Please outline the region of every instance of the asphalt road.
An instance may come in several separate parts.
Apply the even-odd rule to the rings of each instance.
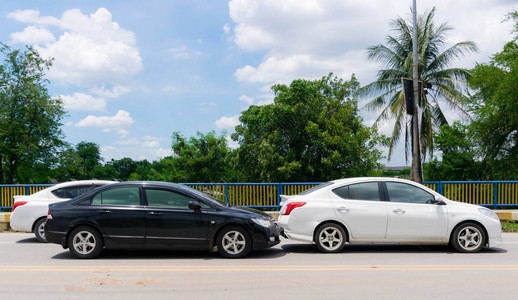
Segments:
[[[504,234],[504,247],[487,249],[477,254],[463,254],[452,252],[448,247],[434,246],[346,246],[342,252],[337,254],[319,254],[315,246],[285,240],[279,245],[273,248],[252,253],[248,258],[234,260],[221,258],[216,254],[205,252],[105,251],[100,258],[93,260],[79,260],[72,257],[68,251],[55,244],[39,244],[32,234],[12,233],[0,233],[0,299],[167,299],[221,299],[225,298],[248,299],[464,299],[518,299],[518,234]]]

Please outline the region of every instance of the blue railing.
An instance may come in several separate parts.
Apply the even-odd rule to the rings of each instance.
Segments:
[[[203,183],[184,183],[186,185],[215,197],[230,204],[261,208],[278,209],[280,201],[280,195],[294,195],[302,192],[321,183]],[[425,185],[452,200],[467,203],[485,206],[495,209],[499,208],[518,207],[518,181],[431,181],[425,183]],[[0,209],[10,209],[13,204],[13,196],[18,195],[28,195],[53,185],[40,185],[0,185],[1,204]]]

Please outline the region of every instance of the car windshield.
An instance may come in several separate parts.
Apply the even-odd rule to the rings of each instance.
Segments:
[[[311,193],[320,189],[328,186],[333,184],[333,182],[328,182],[320,184],[301,193],[298,195],[305,195]]]
[[[228,207],[229,206],[228,203],[227,203],[212,196],[206,193],[204,193],[202,192],[187,186],[183,186],[183,187],[191,192],[211,201],[216,203],[217,205],[224,206]]]

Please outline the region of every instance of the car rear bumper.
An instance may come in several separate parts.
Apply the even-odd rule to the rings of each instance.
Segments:
[[[45,236],[48,242],[62,245],[63,248],[67,248],[66,237],[66,232],[62,232],[50,231],[45,230]]]
[[[16,211],[11,213],[10,218],[10,226],[13,231],[30,232],[32,232],[32,225],[34,220],[30,219],[29,221],[29,216],[23,213],[22,208],[23,207],[19,207],[15,210]]]

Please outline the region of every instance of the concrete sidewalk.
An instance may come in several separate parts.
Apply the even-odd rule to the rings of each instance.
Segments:
[[[501,221],[508,220],[518,220],[518,210],[495,210],[495,212],[499,217]],[[9,228],[10,217],[10,213],[0,213],[0,230],[8,230]],[[269,214],[276,219],[278,219],[278,216],[279,212],[268,212],[268,215]]]

